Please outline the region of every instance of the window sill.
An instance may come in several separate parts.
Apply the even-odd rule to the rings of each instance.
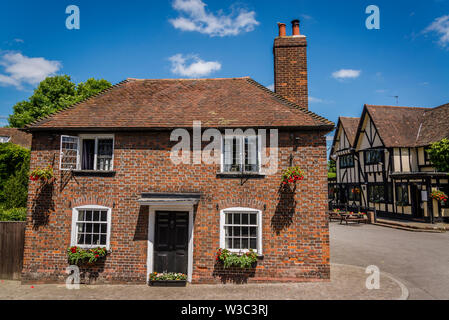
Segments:
[[[90,170],[72,170],[73,174],[77,176],[115,176],[116,172],[117,171],[108,171]]]
[[[226,173],[220,172],[216,174],[218,178],[235,179],[243,179],[241,178],[248,179],[263,179],[267,176],[265,174],[259,173],[237,173],[239,172]]]

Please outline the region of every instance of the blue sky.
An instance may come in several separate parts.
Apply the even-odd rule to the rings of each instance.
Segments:
[[[69,74],[76,83],[92,77],[103,78],[115,84],[129,77],[144,78],[227,77],[250,76],[266,86],[273,84],[273,67],[272,44],[277,32],[277,22],[287,22],[287,33],[291,32],[290,21],[295,18],[301,19],[301,33],[308,37],[309,81],[310,109],[334,121],[340,116],[359,116],[364,103],[396,105],[395,96],[399,96],[399,105],[434,107],[449,102],[449,0],[405,1],[375,1],[243,0],[182,0],[158,1],[140,0],[114,1],[54,0],[30,1],[17,0],[0,3],[0,116],[4,117],[11,113],[13,104],[29,97],[39,80],[49,74]],[[366,7],[373,4],[380,8],[380,30],[369,30],[365,27]],[[67,30],[65,23],[68,16],[65,12],[68,5],[77,5],[80,10],[80,30]],[[7,124],[5,120],[0,119],[0,124]]]

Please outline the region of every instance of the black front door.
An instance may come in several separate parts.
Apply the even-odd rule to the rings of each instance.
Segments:
[[[189,216],[189,212],[170,212],[160,211],[156,213],[155,238],[154,261],[154,271],[160,273],[174,272],[187,274],[188,256],[188,230],[189,224],[188,220]]]
[[[421,207],[421,202],[422,204],[421,197],[421,190],[418,189],[417,185],[412,184],[410,187],[411,194],[411,198],[412,212],[414,218],[418,219],[422,219],[423,217],[423,210]]]

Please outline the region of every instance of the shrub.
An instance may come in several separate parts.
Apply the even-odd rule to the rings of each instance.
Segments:
[[[27,212],[27,208],[15,208],[7,210],[1,207],[0,208],[0,221],[26,221]]]
[[[4,185],[4,201],[3,205],[5,209],[21,208],[26,207],[27,202],[28,188],[28,165],[23,163],[22,169],[9,178]]]
[[[169,280],[170,281],[183,281],[187,280],[187,275],[180,273],[161,273],[153,272],[155,273],[151,273],[149,277],[150,281],[165,281]]]
[[[27,176],[28,175],[30,158],[30,151],[27,149],[17,145],[10,143],[6,143],[4,144],[0,144],[0,203],[5,202],[9,192],[15,188],[11,185],[14,184],[10,179],[15,176],[21,181],[21,184],[26,188],[19,188],[23,193],[23,195],[27,193],[25,189],[27,190],[28,184],[28,176],[26,182],[22,178],[25,172]],[[6,192],[5,187],[6,184],[10,184],[9,187],[8,193]],[[12,205],[7,205],[10,207]]]

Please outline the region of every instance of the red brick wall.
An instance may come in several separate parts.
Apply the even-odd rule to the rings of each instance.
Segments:
[[[219,165],[192,165],[175,167],[168,158],[173,143],[169,142],[169,133],[140,132],[136,133],[115,133],[115,157],[114,164],[116,172],[114,176],[75,176],[58,170],[60,136],[56,134],[34,133],[31,160],[31,169],[53,164],[56,176],[53,186],[39,190],[39,182],[30,182],[23,274],[23,282],[50,281],[64,281],[67,264],[66,249],[70,245],[72,208],[83,205],[102,205],[112,208],[111,253],[102,264],[84,274],[103,283],[145,283],[147,269],[148,207],[140,207],[137,201],[142,192],[187,192],[202,193],[203,197],[196,210],[194,228],[193,281],[197,283],[219,282],[226,279],[247,281],[312,281],[329,279],[329,235],[326,215],[327,201],[326,145],[324,136],[317,132],[280,133],[280,168],[278,174],[264,179],[249,180],[242,184],[240,179],[226,179],[217,177]],[[235,270],[223,270],[215,266],[215,252],[219,245],[219,223],[220,209],[237,206],[257,208],[263,211],[263,259],[259,260],[257,269],[245,274]],[[299,183],[295,192],[279,194],[281,169],[288,167],[291,153],[294,158],[293,163],[300,166],[305,172],[305,180]],[[300,138],[295,149],[293,143],[295,136]]]
[[[307,109],[308,107],[308,84],[307,61],[307,41],[305,36],[297,37],[287,36],[289,37],[277,37],[274,42],[274,54],[275,76],[275,92],[281,95],[287,99]]]

